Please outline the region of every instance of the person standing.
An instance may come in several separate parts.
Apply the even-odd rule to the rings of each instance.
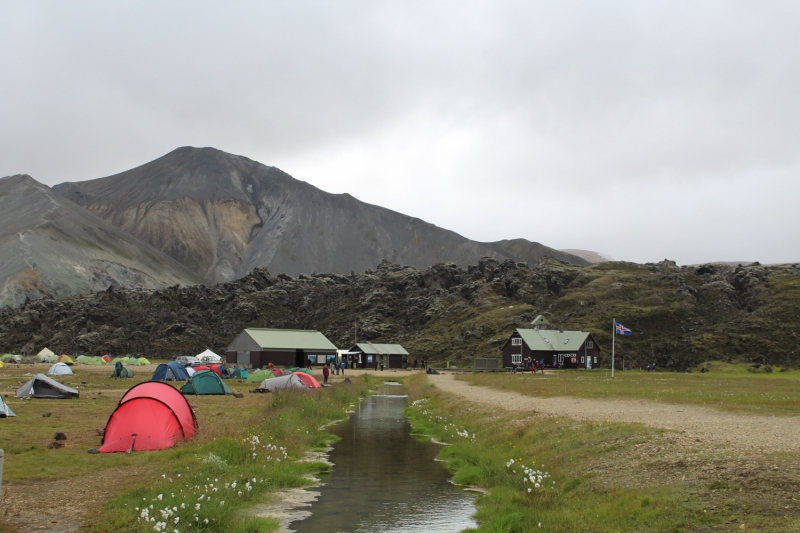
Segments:
[[[328,383],[328,379],[330,372],[329,367],[327,362],[326,362],[323,368],[324,385]]]
[[[346,366],[345,359],[343,359],[340,364],[341,374],[344,375]]]

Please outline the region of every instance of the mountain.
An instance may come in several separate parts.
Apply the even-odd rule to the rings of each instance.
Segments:
[[[301,273],[328,272],[347,274],[373,268],[383,260],[424,268],[435,263],[451,261],[465,266],[485,256],[531,262],[547,255],[586,266],[587,261],[522,239],[515,241],[514,256],[503,253],[500,243],[480,243],[412,217],[360,201],[348,194],[331,194],[296,179],[276,168],[211,148],[183,147],[144,165],[119,174],[94,180],[56,185],[53,190],[165,253],[210,281],[228,281],[238,278],[259,267],[267,267],[272,272],[295,276]]]
[[[592,264],[614,261],[614,259],[607,255],[598,252],[576,249],[565,249],[559,251],[566,253],[578,256]]]
[[[18,306],[26,300],[50,296],[61,298],[107,289],[107,287],[156,289],[177,284],[182,285],[202,282],[201,278],[171,258],[61,196],[28,175],[15,175],[0,179],[0,306]]]
[[[274,277],[264,268],[231,282],[164,289],[104,291],[83,298],[35,300],[16,310],[0,309],[0,353],[36,352],[47,346],[59,353],[142,353],[152,356],[194,355],[209,347],[220,354],[244,327],[265,327],[319,330],[340,348],[352,344],[354,317],[358,318],[358,339],[381,343],[401,343],[413,357],[471,367],[475,357],[499,357],[501,348],[515,328],[526,327],[540,313],[560,327],[592,332],[603,353],[601,365],[611,364],[612,320],[616,318],[634,333],[616,340],[617,364],[645,366],[654,362],[661,368],[680,370],[713,360],[796,367],[800,361],[796,331],[800,331],[800,264],[738,267],[704,265],[698,268],[678,267],[672,261],[644,264],[609,262],[583,267],[545,258],[530,268],[521,262],[484,259],[463,269],[451,264],[437,264],[422,270],[384,262],[371,271],[352,275],[320,274],[295,278],[284,275]]]

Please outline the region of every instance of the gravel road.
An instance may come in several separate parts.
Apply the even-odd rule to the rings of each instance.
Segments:
[[[639,423],[653,427],[685,432],[712,442],[744,450],[760,450],[765,452],[800,451],[800,417],[751,416],[727,413],[705,408],[657,403],[648,401],[612,400],[600,400],[568,397],[540,398],[478,386],[454,379],[453,374],[428,375],[431,382],[443,390],[461,396],[470,401],[517,411],[535,411],[544,415],[566,417],[579,420]]]

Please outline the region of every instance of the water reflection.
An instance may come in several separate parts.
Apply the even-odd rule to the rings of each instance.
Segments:
[[[385,395],[372,395],[359,404],[356,414],[346,423],[332,429],[342,440],[334,445],[330,458],[334,465],[333,473],[324,480],[325,485],[319,488],[320,497],[310,508],[311,516],[290,526],[299,533],[346,532],[409,532],[452,533],[478,525],[469,517],[474,511],[474,497],[449,483],[450,473],[433,459],[440,450],[440,445],[419,441],[410,436],[411,427],[403,412],[408,397],[398,395],[396,387],[384,387]]]

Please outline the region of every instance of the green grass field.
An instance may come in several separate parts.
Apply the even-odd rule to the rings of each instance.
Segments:
[[[558,371],[533,375],[529,373],[508,374],[464,374],[456,377],[477,386],[483,386],[543,397],[570,396],[597,399],[613,399],[648,400],[665,403],[698,406],[739,413],[784,416],[800,416],[800,371],[775,372],[770,374],[749,372],[744,365],[713,362],[705,365],[711,371],[707,373],[676,373],[636,371],[615,372],[615,378],[611,378],[610,370],[588,371]]]
[[[79,400],[14,399],[14,391],[37,372],[46,372],[46,368],[10,365],[0,370],[0,391],[18,416],[0,420],[0,448],[5,449],[4,491],[10,488],[17,496],[13,510],[5,500],[0,508],[0,532],[12,531],[31,516],[43,516],[52,505],[37,496],[43,489],[67,492],[70,501],[77,500],[76,486],[87,503],[82,509],[90,514],[81,531],[153,531],[152,517],[173,527],[180,523],[179,531],[251,532],[276,530],[277,521],[249,517],[239,511],[262,501],[272,490],[309,484],[306,474],[328,470],[326,463],[298,461],[309,450],[325,446],[333,437],[319,428],[326,423],[345,418],[345,410],[369,389],[369,377],[353,380],[353,384],[337,383],[336,387],[272,394],[250,394],[253,384],[229,380],[225,381],[235,393],[244,393],[243,399],[230,396],[188,396],[199,422],[198,436],[169,450],[136,453],[88,454],[86,450],[100,446],[98,430],[103,428],[125,390],[151,376],[155,365],[136,369],[133,380],[110,379],[111,368],[75,365],[75,375],[59,377],[60,381],[82,392]],[[47,448],[57,430],[67,433],[66,447],[54,449]],[[173,509],[167,520],[159,510]],[[29,499],[20,501],[21,494],[29,494]],[[148,508],[147,522],[141,514]]]
[[[559,532],[680,531],[740,531],[743,524],[748,531],[792,532],[800,529],[800,509],[795,502],[799,469],[798,454],[744,454],[710,446],[674,432],[644,427],[640,424],[583,422],[565,418],[544,417],[478,405],[441,391],[420,375],[406,381],[413,401],[406,410],[416,432],[450,444],[442,449],[439,458],[448,462],[456,483],[481,487],[488,491],[477,500],[479,527],[475,533]]]

